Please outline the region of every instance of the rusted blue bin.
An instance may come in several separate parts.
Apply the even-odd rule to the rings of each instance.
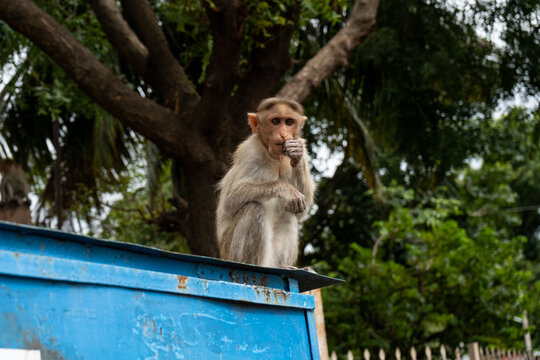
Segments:
[[[12,354],[13,359],[24,352],[5,349],[35,350],[29,354],[45,359],[305,359],[318,359],[319,355],[313,310],[314,298],[299,292],[334,284],[337,280],[301,270],[265,268],[204,257],[173,253],[131,244],[101,240],[45,229],[0,222],[0,350],[0,354]]]

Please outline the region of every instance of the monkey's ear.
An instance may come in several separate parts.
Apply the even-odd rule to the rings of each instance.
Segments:
[[[248,121],[254,135],[259,133],[259,122],[258,115],[255,113],[248,113]]]
[[[302,128],[305,123],[307,119],[307,116],[302,116],[302,121],[301,126]]]

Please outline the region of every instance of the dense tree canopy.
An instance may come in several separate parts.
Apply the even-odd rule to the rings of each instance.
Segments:
[[[77,228],[104,237],[153,245],[172,250],[216,255],[213,230],[215,184],[227,168],[229,154],[247,134],[245,115],[263,97],[280,94],[302,101],[310,118],[303,132],[316,163],[325,163],[324,153],[341,160],[329,176],[314,166],[319,184],[316,204],[302,228],[302,255],[299,263],[348,281],[324,291],[329,343],[333,349],[448,344],[477,340],[486,344],[523,348],[523,329],[518,321],[527,310],[537,348],[540,343],[540,333],[534,329],[539,320],[540,261],[540,120],[537,107],[497,110],[518,92],[529,97],[539,93],[540,5],[537,0],[456,2],[412,0],[365,1],[164,1],[136,2],[101,0],[60,2],[48,0],[0,0],[0,68],[9,70],[10,79],[0,91],[1,156],[11,155],[27,169],[42,203],[41,225],[54,223],[53,123],[60,123],[63,212]]]

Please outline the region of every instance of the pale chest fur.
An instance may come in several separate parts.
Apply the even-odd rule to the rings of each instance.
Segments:
[[[283,222],[284,218],[290,218],[296,220],[295,215],[285,210],[285,200],[280,198],[272,198],[261,202],[266,209],[266,213],[269,221],[275,225]],[[271,167],[271,180],[278,180],[289,183],[294,186],[296,185],[293,176],[293,169],[290,164],[290,158],[283,156],[279,159],[272,159],[270,169]]]
[[[291,165],[290,164],[290,158],[284,156],[280,158],[279,167],[279,178],[280,180],[285,181],[289,183],[292,183],[293,177],[293,170]]]
[[[290,164],[290,160],[287,156],[283,156],[279,159],[272,159],[270,168],[271,176],[272,180],[277,179],[294,185],[293,176],[293,169]]]

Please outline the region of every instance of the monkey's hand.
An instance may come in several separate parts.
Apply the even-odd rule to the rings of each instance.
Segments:
[[[283,151],[287,156],[291,158],[291,162],[290,163],[294,168],[301,158],[302,158],[304,150],[303,144],[300,140],[296,140],[292,139],[294,140],[289,140],[283,143]]]
[[[305,197],[302,193],[295,189],[294,188],[294,193],[289,197],[286,200],[285,210],[290,212],[294,214],[298,214],[304,212],[306,209],[306,204]]]

